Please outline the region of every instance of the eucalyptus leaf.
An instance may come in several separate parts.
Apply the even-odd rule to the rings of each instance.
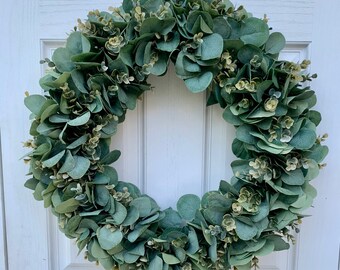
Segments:
[[[223,113],[223,119],[227,122],[234,125],[239,125],[243,124],[242,120],[238,117],[233,114],[230,109],[230,106],[227,106]]]
[[[90,135],[86,134],[80,137],[76,140],[72,142],[72,143],[67,146],[68,147],[66,148],[71,150],[76,148],[82,145],[88,140],[89,136]]]
[[[271,33],[265,45],[265,51],[270,54],[276,54],[280,52],[285,46],[286,44],[286,40],[284,36],[281,33],[277,32],[273,32],[275,33]]]
[[[61,214],[68,213],[75,211],[79,206],[79,201],[73,198],[71,198],[66,201],[62,202],[54,208],[56,212]]]
[[[183,57],[183,67],[185,71],[190,72],[200,72],[201,70],[201,69],[200,65],[193,61],[187,57]]]
[[[126,207],[122,204],[120,202],[116,201],[115,203],[116,209],[115,213],[112,215],[113,221],[114,219],[114,224],[119,225],[123,223],[127,216],[127,211]]]
[[[223,193],[224,194],[231,193],[235,195],[236,196],[240,195],[239,194],[239,193],[235,187],[229,183],[225,181],[221,180],[219,186],[219,191]]]
[[[83,93],[88,93],[88,91],[85,86],[85,80],[84,76],[81,72],[77,70],[73,70],[71,73],[71,76],[74,83],[78,90]]]
[[[140,225],[144,225],[153,223],[155,222],[159,219],[160,215],[158,212],[152,216],[149,217],[139,222]]]
[[[144,232],[148,229],[149,225],[145,225],[141,226],[136,226],[134,230],[128,234],[128,240],[132,243],[136,241]]]
[[[220,16],[213,19],[213,31],[214,33],[218,33],[223,39],[227,39],[229,38],[232,31],[232,29],[228,22],[221,16]]]
[[[280,230],[282,229],[294,221],[298,219],[297,215],[294,214],[289,211],[281,210],[276,216],[277,225],[275,226]]]
[[[240,239],[247,241],[252,239],[257,233],[258,230],[257,230],[256,226],[251,226],[242,222],[237,219],[236,220],[236,233]]]
[[[304,149],[308,149],[312,147],[315,142],[317,137],[314,131],[306,128],[302,128],[292,139],[289,143],[289,144],[297,149],[303,150]]]
[[[132,2],[129,0],[123,0],[122,7],[126,13],[129,13],[133,8],[133,2]]]
[[[248,150],[247,145],[249,145],[237,139],[234,139],[232,145],[232,151],[236,157],[243,159],[250,159],[251,157],[250,151]]]
[[[327,155],[329,151],[328,147],[327,146],[319,145],[321,144],[316,144],[310,149],[306,152],[304,154],[306,158],[312,159],[319,163],[321,163]]]
[[[192,228],[190,228],[188,233],[189,245],[187,251],[187,253],[191,254],[195,254],[199,249],[200,246],[199,245],[198,239],[196,231]]]
[[[101,163],[107,165],[111,164],[112,163],[113,163],[118,160],[121,154],[121,152],[117,150],[113,150],[115,151],[112,151],[104,157],[101,159]]]
[[[105,227],[101,227],[103,228],[98,229],[97,234],[98,242],[101,247],[105,250],[109,250],[115,247],[119,244],[120,244],[123,238],[123,235],[121,231],[119,230],[112,231],[109,229]]]
[[[82,53],[89,52],[91,48],[91,45],[88,39],[80,32],[76,31],[77,32],[72,32],[67,39],[66,46],[66,47],[71,54],[73,55]]]
[[[118,183],[118,174],[116,170],[116,169],[113,168],[108,166],[104,166],[104,170],[102,175],[105,180],[105,182],[108,181],[107,184],[111,185],[115,185],[115,187]]]
[[[196,210],[197,211],[200,207],[200,198],[196,195],[190,194],[188,194],[183,196],[178,200],[177,204],[177,208],[178,212],[183,219],[188,221],[192,221],[195,217]]]
[[[34,197],[37,201],[39,201],[43,200],[43,196],[42,196],[44,189],[45,191],[46,185],[40,182],[36,185],[33,195]]]
[[[149,270],[158,270],[163,268],[163,261],[159,256],[155,256],[150,263],[149,268]]]
[[[209,256],[210,257],[212,262],[216,262],[218,258],[217,251],[217,242],[216,237],[211,238],[213,239],[212,243],[209,248],[208,252]]]
[[[282,174],[281,176],[281,180],[285,183],[289,185],[302,185],[305,181],[304,175],[303,174],[300,168],[295,170],[291,171],[287,173]]]
[[[28,95],[24,100],[25,106],[33,113],[38,116],[41,110],[41,109],[46,101],[46,99],[44,96],[38,95]]]
[[[162,253],[162,257],[165,263],[167,263],[169,265],[179,264],[180,262],[180,260],[176,257],[170,254]]]
[[[24,185],[25,187],[31,189],[31,190],[35,190],[37,185],[38,185],[39,182],[40,181],[34,178],[31,178],[27,180]]]
[[[197,10],[190,13],[187,19],[186,25],[186,29],[191,33],[196,33],[203,32],[209,34],[213,33],[212,32],[213,26],[214,24],[212,19],[209,13],[207,12],[201,11],[197,11]]]
[[[59,109],[59,105],[58,104],[54,104],[49,106],[42,112],[41,116],[41,120],[42,122],[44,121],[51,116],[57,113]]]
[[[130,206],[133,206],[137,208],[140,217],[145,217],[149,215],[152,209],[152,207],[151,200],[147,197],[141,197],[134,199],[130,204]]]
[[[240,38],[245,44],[249,44],[254,45],[258,47],[262,46],[268,39],[269,37],[269,28],[266,22],[265,21],[254,17],[251,17],[245,20],[241,27],[240,33],[241,37]]]
[[[221,224],[223,219],[223,217],[225,213],[226,212],[221,209],[214,209],[208,208],[203,210],[203,215],[204,217],[207,221],[208,222],[212,224]]]
[[[94,189],[95,202],[99,205],[101,206],[105,206],[108,202],[110,198],[110,194],[108,190],[105,185],[96,185]]]
[[[159,76],[163,75],[166,71],[168,66],[169,55],[166,53],[159,53],[158,55],[158,59],[156,63],[155,63],[151,69],[151,74],[158,76]]]
[[[307,174],[305,176],[305,181],[309,181],[314,179],[318,176],[320,171],[319,166],[315,160],[310,160],[308,161],[308,165]]]
[[[65,150],[62,151],[54,156],[46,160],[42,163],[44,166],[50,168],[57,164],[61,159],[64,155],[65,154]]]
[[[258,61],[261,62],[263,58],[263,54],[262,50],[255,46],[250,44],[246,44],[248,45],[245,45],[239,50],[237,55],[239,60],[244,64],[248,64],[254,57],[258,57]]]
[[[164,210],[165,216],[160,222],[160,226],[165,229],[174,227],[175,228],[181,228],[184,226],[184,222],[180,215],[179,216],[178,212],[170,208],[168,208]]]
[[[201,51],[201,59],[204,60],[208,60],[220,57],[222,53],[223,49],[223,41],[222,37],[218,34],[214,33],[215,34],[212,34],[202,38]]]
[[[70,171],[68,173],[69,176],[74,179],[79,179],[81,178],[85,175],[88,170],[90,166],[90,162],[88,159],[81,156],[74,156],[74,159],[75,163],[74,168]]]
[[[102,249],[99,244],[98,241],[94,238],[89,245],[89,250],[94,257],[97,258],[101,259],[109,257],[109,254]]]
[[[81,217],[94,216],[100,215],[99,214],[103,211],[101,210],[95,210],[97,211],[87,212],[83,212],[79,214]]]
[[[90,112],[86,112],[86,113],[76,118],[69,121],[68,124],[68,125],[73,126],[80,126],[85,124],[89,121],[91,114]]]
[[[268,239],[270,241],[274,244],[274,250],[276,251],[280,251],[288,249],[290,245],[281,238],[282,237],[276,236],[269,236]]]
[[[269,254],[274,251],[275,247],[274,243],[271,241],[267,241],[265,245],[259,250],[256,253],[255,251],[255,256],[265,256]]]
[[[178,32],[175,32],[172,38],[157,42],[156,45],[159,50],[167,52],[172,52],[178,47],[180,40],[180,36]]]
[[[190,91],[194,93],[198,93],[203,91],[207,89],[211,82],[213,78],[213,74],[210,72],[206,72],[201,75],[184,80],[186,86]]]
[[[134,49],[135,48],[133,44],[128,44],[122,48],[121,49],[119,55],[120,59],[122,60],[125,65],[132,67],[134,62],[132,57],[132,53]]]
[[[153,17],[151,17],[144,20],[141,26],[140,32],[140,36],[141,35],[148,33],[159,33],[163,35],[167,35],[173,28],[175,26],[176,22],[174,18],[170,18],[162,20],[157,19],[159,18]]]
[[[69,172],[73,170],[76,164],[75,160],[72,155],[70,151],[68,150],[66,151],[65,162],[64,160],[63,164],[59,170],[58,173],[65,173]]]
[[[256,144],[257,142],[257,138],[252,135],[251,132],[255,132],[256,130],[255,128],[250,125],[243,125],[239,127],[238,127],[236,131],[236,137],[238,140],[248,144]]]
[[[58,70],[62,72],[69,72],[75,69],[75,65],[71,60],[71,53],[68,49],[64,48],[57,48],[54,52],[52,56],[52,60]]]
[[[122,224],[124,226],[129,226],[134,224],[139,218],[139,213],[138,209],[134,206],[130,206],[128,209],[127,215]]]
[[[257,214],[251,217],[252,221],[254,222],[258,222],[267,217],[269,213],[269,205],[267,201],[263,201],[259,206],[259,210]]]

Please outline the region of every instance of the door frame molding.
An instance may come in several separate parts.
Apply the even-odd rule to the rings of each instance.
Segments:
[[[1,269],[8,270],[8,259],[7,240],[6,219],[6,213],[4,195],[4,182],[3,173],[2,156],[3,158],[1,143],[1,126],[0,129],[0,267]]]

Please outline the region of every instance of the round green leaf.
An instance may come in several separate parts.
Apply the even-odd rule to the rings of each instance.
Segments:
[[[231,27],[227,21],[226,19],[221,16],[214,18],[213,21],[214,26],[213,27],[213,31],[214,33],[218,33],[223,39],[227,39],[229,38],[232,31]]]
[[[157,48],[162,51],[169,52],[173,52],[177,47],[180,41],[180,36],[178,32],[175,32],[172,38],[167,38],[167,39],[163,41],[157,42]]]
[[[161,220],[160,221],[160,226],[163,228],[181,228],[184,226],[184,222],[178,212],[173,210],[172,208],[168,208],[163,211],[165,213],[165,217]]]
[[[88,159],[81,156],[74,156],[75,163],[74,168],[70,171],[68,173],[69,176],[74,179],[79,179],[85,175],[85,174],[88,170],[90,166],[90,162]]]
[[[68,213],[75,211],[79,206],[79,201],[73,198],[71,198],[66,201],[62,202],[55,207],[55,210],[56,212],[61,214]]]
[[[126,219],[127,215],[127,211],[126,207],[122,204],[120,202],[116,201],[115,204],[116,209],[114,215],[113,213],[112,217],[114,221],[114,224],[118,225],[122,224],[125,219]]]
[[[312,130],[306,128],[302,128],[293,138],[289,143],[289,144],[297,149],[298,149],[302,150],[311,148],[315,142],[317,138],[316,133]]]
[[[240,221],[236,219],[236,233],[240,239],[244,240],[245,241],[251,240],[257,233],[258,230],[256,226],[251,226]]]
[[[300,170],[302,169],[298,169],[291,171],[287,173],[282,174],[281,176],[281,180],[285,183],[289,185],[302,185],[305,181],[305,179],[302,171]]]
[[[93,257],[101,259],[109,257],[109,254],[102,249],[99,244],[97,240],[95,239],[94,239],[90,242],[89,246],[89,250],[92,256],[95,256]]]
[[[54,156],[44,161],[43,164],[44,166],[50,168],[57,164],[61,159],[64,155],[65,154],[65,150],[62,151]]]
[[[82,115],[74,119],[69,121],[68,124],[68,125],[73,126],[80,126],[85,124],[89,121],[91,114],[90,112],[87,112]]]
[[[129,226],[134,224],[139,218],[139,213],[138,209],[134,206],[130,206],[128,209],[127,215],[122,224],[124,226]]]
[[[54,52],[52,56],[52,60],[58,70],[62,72],[68,72],[73,70],[74,68],[75,70],[75,65],[71,60],[71,54],[69,50],[65,48],[57,48]]]
[[[204,60],[208,60],[220,57],[222,53],[223,49],[223,41],[222,37],[218,34],[214,33],[215,34],[212,34],[202,38],[203,41],[201,45],[201,59]]]
[[[165,263],[169,264],[170,265],[179,264],[180,262],[180,260],[176,257],[170,254],[162,253],[162,257]]]
[[[103,228],[98,229],[97,234],[98,241],[101,247],[105,250],[109,250],[115,247],[120,244],[123,238],[123,235],[121,231],[120,230],[116,230],[112,231],[111,229],[105,227],[101,227]]]
[[[151,33],[159,33],[163,35],[167,35],[173,28],[175,26],[176,22],[175,18],[170,18],[162,20],[160,20],[156,17],[151,17],[146,19],[142,22],[140,33],[141,35]]]
[[[150,263],[149,268],[149,270],[158,270],[163,268],[163,261],[159,256],[155,256]]]
[[[178,200],[177,204],[177,208],[178,212],[182,218],[188,221],[192,221],[195,217],[196,212],[200,207],[200,198],[196,195],[190,194],[188,194],[183,196]]]
[[[248,45],[250,44],[243,46],[239,51],[237,55],[239,60],[244,64],[249,64],[252,59],[254,59],[255,56],[258,57],[258,62],[261,62],[263,57],[263,53],[262,50],[257,47],[253,45]]]
[[[95,201],[98,205],[103,206],[107,205],[107,202],[108,204],[110,198],[110,194],[108,190],[105,185],[96,185],[94,189],[94,197]]]
[[[24,103],[27,108],[33,113],[36,115],[39,115],[40,112],[42,107],[43,107],[46,100],[47,99],[43,96],[39,95],[29,95],[24,99]]]
[[[186,86],[190,91],[194,93],[198,93],[203,91],[207,89],[211,82],[213,78],[213,74],[210,72],[206,72],[202,74],[195,77],[194,77],[184,80]]]
[[[213,21],[209,13],[208,12],[198,11],[197,10],[190,13],[187,19],[186,28],[189,32],[194,34],[197,33],[201,32],[210,34],[212,33],[213,25]]]
[[[152,205],[150,199],[147,197],[141,197],[134,199],[130,204],[130,206],[135,206],[139,213],[140,218],[141,217],[145,217],[149,215],[152,209]]]
[[[268,40],[269,36],[269,28],[266,22],[263,20],[253,17],[252,17],[245,20],[244,21],[241,27],[240,35],[241,35],[240,39],[246,44],[250,44],[259,47],[261,46]]]
[[[282,34],[278,32],[273,32],[275,33],[270,34],[268,41],[266,42],[265,49],[266,53],[272,54],[276,54],[281,52],[281,50],[285,47],[286,43],[286,39],[285,38]]]
[[[91,45],[89,41],[82,33],[77,31],[78,32],[72,32],[69,36],[66,43],[66,47],[70,53],[71,54],[73,55],[83,53],[89,52],[91,48]]]
[[[108,165],[113,163],[118,160],[121,154],[122,153],[118,150],[113,150],[104,157],[102,158],[100,162],[103,164]]]

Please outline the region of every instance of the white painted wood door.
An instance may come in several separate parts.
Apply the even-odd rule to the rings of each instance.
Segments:
[[[24,92],[40,93],[38,80],[43,71],[38,63],[40,59],[50,55],[53,49],[63,44],[67,34],[76,22],[77,17],[84,18],[88,11],[94,9],[106,10],[109,5],[119,5],[120,1],[72,0],[1,0],[0,18],[1,22],[0,83],[0,270],[50,270],[101,269],[96,266],[83,261],[82,257],[78,256],[73,244],[58,232],[55,219],[43,208],[42,204],[33,200],[31,192],[23,187],[28,168],[19,159],[25,152],[20,143],[28,139],[28,112],[23,105]],[[155,198],[162,207],[174,206],[177,199],[184,193],[194,193],[200,195],[207,190],[216,189],[220,179],[229,179],[231,172],[229,165],[234,158],[230,150],[235,131],[221,119],[221,112],[217,107],[205,109],[206,98],[204,94],[195,95],[188,92],[181,81],[175,77],[174,71],[171,67],[166,76],[149,80],[156,88],[147,94],[134,112],[129,113],[126,123],[121,126],[112,147],[122,150],[123,155],[117,165],[121,179],[135,183],[145,192]],[[312,84],[319,98],[317,109],[322,112],[324,119],[319,129],[320,134],[327,132],[331,135],[328,144],[331,150],[327,160],[329,165],[314,182],[320,192],[313,208],[307,212],[313,216],[304,221],[298,239],[298,244],[289,251],[275,254],[263,259],[261,269],[274,270],[338,270],[340,230],[339,206],[340,184],[338,176],[340,145],[340,107],[336,99],[340,99],[338,65],[340,58],[338,20],[339,0],[238,0],[235,4],[243,4],[257,16],[268,15],[272,27],[277,31],[283,31],[289,42],[282,57],[297,61],[307,57],[312,59],[312,72],[317,72],[320,78]]]

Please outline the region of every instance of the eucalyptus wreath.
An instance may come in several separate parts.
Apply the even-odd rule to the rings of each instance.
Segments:
[[[34,149],[24,158],[30,164],[29,177],[25,186],[33,190],[34,199],[44,201],[44,206],[57,216],[60,229],[68,238],[75,238],[79,251],[86,249],[87,260],[99,262],[105,269],[195,270],[216,269],[250,269],[257,266],[259,256],[289,248],[289,242],[294,242],[292,231],[297,230],[305,209],[311,206],[317,191],[309,182],[317,176],[329,149],[321,144],[327,136],[316,136],[316,127],[321,121],[320,113],[311,109],[316,103],[316,96],[307,83],[315,77],[306,71],[310,63],[307,59],[300,63],[278,60],[279,53],[285,47],[285,37],[280,33],[270,31],[266,19],[253,18],[242,6],[236,8],[227,0],[125,0],[120,8],[111,8],[110,12],[92,11],[85,22],[81,21],[67,39],[66,47],[55,49],[51,60],[43,60],[50,68],[40,82],[44,95],[26,95],[25,104],[32,113],[30,133],[33,138],[24,144]],[[139,97],[152,86],[146,82],[150,74],[161,76],[166,73],[170,61],[174,63],[177,76],[182,79],[189,90],[194,93],[205,91],[209,94],[207,105],[217,104],[224,109],[223,118],[236,127],[236,135],[231,148],[238,159],[231,164],[234,175],[230,181],[221,181],[217,191],[209,191],[201,198],[191,194],[184,195],[177,201],[177,211],[170,208],[162,210],[152,198],[141,193],[135,185],[119,180],[117,172],[111,165],[121,156],[118,150],[110,151],[110,138],[116,133],[119,123],[123,122],[127,110],[133,110]]]

